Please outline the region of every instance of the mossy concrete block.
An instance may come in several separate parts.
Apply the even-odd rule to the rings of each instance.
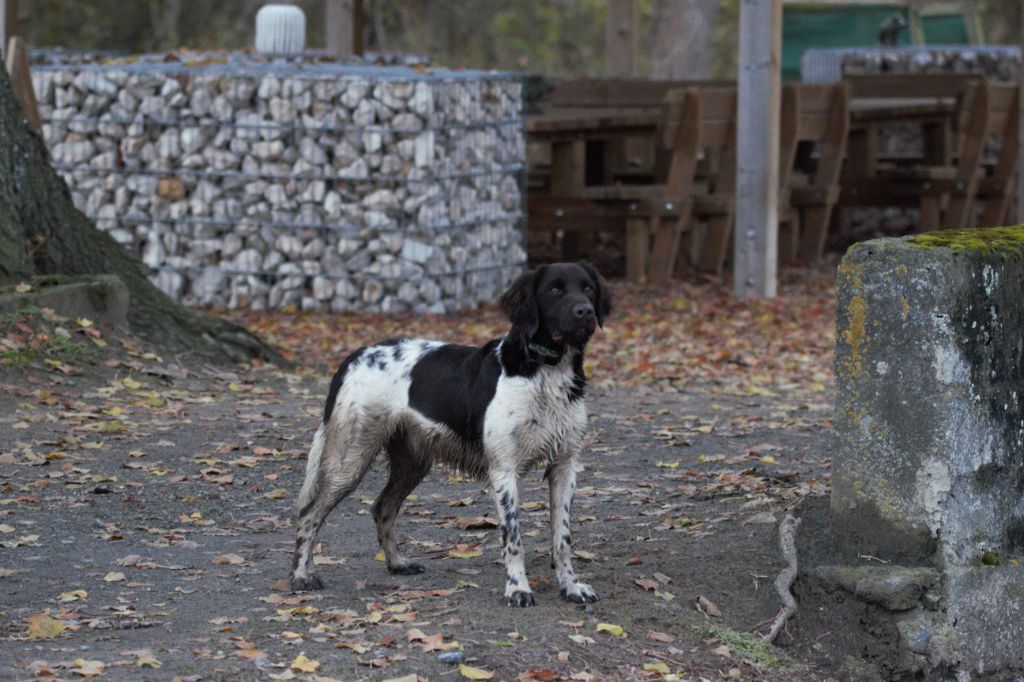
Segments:
[[[19,292],[13,287],[0,291],[0,314],[11,314],[27,308],[47,308],[62,316],[70,318],[86,318],[101,324],[105,323],[117,327],[128,329],[127,315],[130,298],[128,289],[119,277],[112,275],[94,275],[74,278],[60,277],[40,278],[33,282],[31,290]]]
[[[1024,664],[1024,570],[1018,561],[1024,554],[1024,312],[1024,227],[926,234],[915,238],[874,240],[853,246],[841,263],[837,285],[838,311],[835,368],[837,386],[831,522],[844,541],[884,559],[934,566],[939,575],[914,608],[895,615],[909,660],[926,660],[929,669],[955,671],[961,680],[975,675],[1021,675]],[[871,602],[873,586],[857,579],[853,591]],[[902,592],[894,585],[873,596],[904,595],[908,602],[915,587]]]
[[[919,559],[934,555],[945,565],[976,564],[987,549],[1010,555],[1024,550],[1024,420],[1021,393],[1024,389],[1024,259],[1009,245],[1008,232],[1024,246],[1024,228],[1004,228],[991,243],[982,239],[986,230],[970,230],[969,248],[955,246],[957,233],[934,233],[926,244],[910,238],[873,240],[853,246],[841,263],[837,285],[838,309],[835,367],[837,394],[831,511],[834,523],[878,542],[878,552]]]

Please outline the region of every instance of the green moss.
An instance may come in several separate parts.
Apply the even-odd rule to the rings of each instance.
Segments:
[[[1024,225],[1006,227],[982,228],[932,232],[916,235],[907,239],[910,244],[918,249],[946,248],[956,253],[968,252],[986,254],[997,254],[1006,259],[1018,260],[1024,257]]]
[[[718,640],[727,646],[733,653],[764,665],[777,666],[789,664],[788,660],[782,658],[775,652],[774,648],[760,637],[746,632],[740,632],[728,627],[723,626],[703,625],[696,630],[702,638]]]

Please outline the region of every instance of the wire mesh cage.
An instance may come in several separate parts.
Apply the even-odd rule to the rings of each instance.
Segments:
[[[445,312],[493,299],[524,266],[522,187],[525,164],[520,76],[503,73],[345,64],[314,59],[271,60],[244,53],[216,53],[169,62],[158,56],[96,61],[51,60],[32,69],[52,162],[68,181],[76,206],[153,269],[153,281],[168,294],[187,303],[220,307]]]

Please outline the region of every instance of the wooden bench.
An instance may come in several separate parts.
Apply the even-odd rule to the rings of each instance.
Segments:
[[[532,235],[558,229],[570,237],[565,243],[576,243],[597,230],[624,229],[626,238],[626,272],[628,280],[662,282],[672,277],[683,260],[704,272],[720,273],[726,262],[733,231],[736,182],[736,89],[722,82],[668,89],[659,108],[621,109],[616,116],[597,106],[611,97],[625,98],[623,83],[638,84],[631,104],[650,105],[659,88],[670,82],[598,81],[583,87],[575,80],[573,86],[551,95],[551,101],[574,107],[561,109],[565,120],[549,113],[540,127],[549,138],[562,124],[579,135],[561,144],[577,144],[577,154],[552,154],[550,191],[530,193],[529,226]],[[845,151],[849,123],[847,86],[791,84],[783,90],[780,191],[780,258],[787,263],[799,257],[810,262],[820,257],[832,212],[839,195],[837,183]],[[617,172],[604,156],[595,158],[584,144],[616,138],[617,133],[641,130],[646,126],[657,131],[651,138],[653,162],[644,173]]]
[[[973,210],[968,213],[968,226],[991,227],[1006,225],[1013,222],[1010,210],[1014,198],[1015,178],[1017,170],[1019,131],[1018,123],[1019,99],[1017,86],[989,84],[986,88],[989,114],[987,124],[988,134],[999,138],[999,149],[991,166],[983,162],[982,176],[976,187]]]
[[[983,199],[986,209],[980,221],[1001,221],[1008,211],[1016,151],[1016,86],[992,84],[981,76],[967,75],[937,76],[881,76],[851,78],[850,85],[854,96],[877,99],[887,96],[896,102],[888,121],[917,120],[923,123],[924,146],[922,159],[909,163],[905,160],[879,160],[874,150],[874,128],[885,120],[885,110],[879,110],[877,121],[862,115],[856,118],[867,119],[867,136],[851,142],[851,163],[844,173],[841,202],[845,205],[918,206],[920,210],[920,230],[953,229],[977,225],[976,201]],[[1001,136],[1004,142],[997,163],[988,171],[983,164],[985,151],[993,135]],[[932,105],[913,103],[915,99],[932,101]],[[865,147],[853,152],[862,141]],[[921,112],[915,117],[915,105]]]
[[[778,245],[780,263],[787,264],[795,262],[814,263],[822,257],[833,210],[839,198],[839,179],[846,150],[849,128],[849,89],[845,84],[831,85],[787,84],[782,92],[780,150],[779,240]]]
[[[735,127],[736,89],[690,87],[670,91],[666,97],[664,120],[657,138],[660,153],[669,160],[660,184],[621,184],[587,187],[587,197],[606,206],[616,207],[625,217],[627,278],[634,281],[665,282],[675,271],[682,235],[693,232],[699,220],[704,230],[690,239],[688,251],[701,269],[718,272],[721,268],[732,227],[736,178]]]

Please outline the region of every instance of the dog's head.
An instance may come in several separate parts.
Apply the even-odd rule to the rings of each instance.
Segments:
[[[589,263],[580,262],[543,265],[518,277],[500,299],[500,305],[512,322],[514,332],[521,334],[524,339],[563,348],[568,345],[579,347],[585,345],[598,326],[602,326],[611,309],[611,294],[605,281]]]

